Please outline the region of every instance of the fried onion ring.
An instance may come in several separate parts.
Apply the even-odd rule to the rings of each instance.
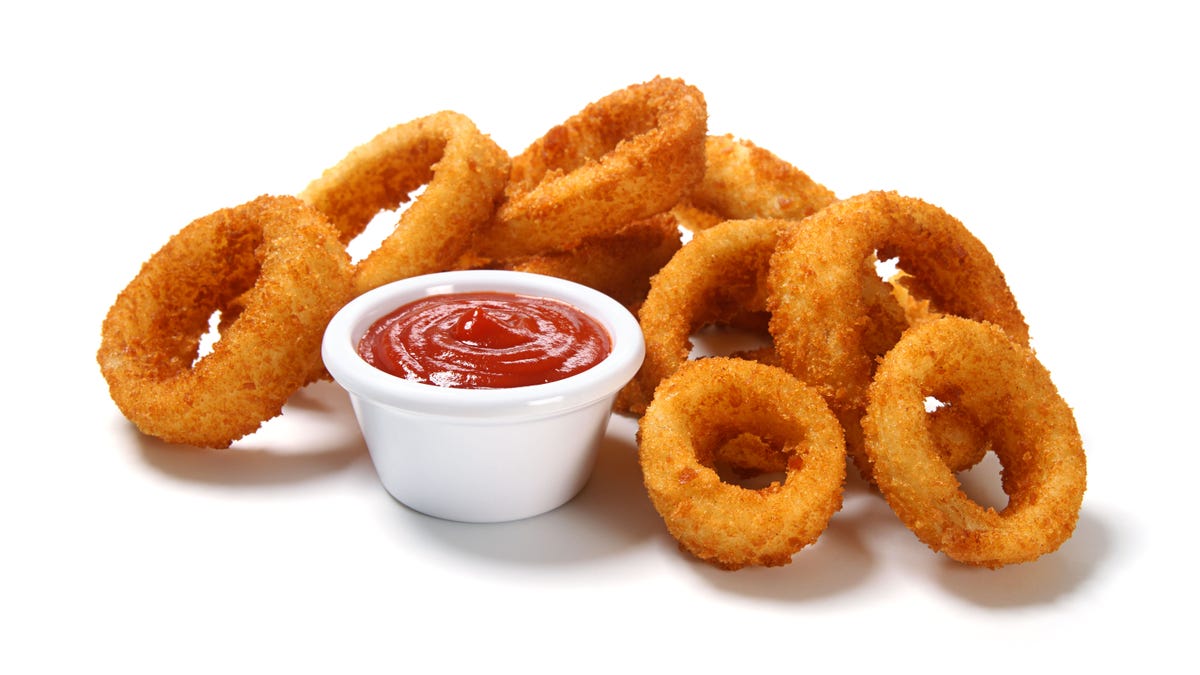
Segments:
[[[646,343],[646,358],[637,375],[618,395],[616,410],[641,415],[658,384],[691,356],[693,345],[690,338],[700,329],[713,325],[730,326],[750,332],[767,326],[766,301],[768,268],[780,236],[793,223],[780,219],[731,220],[697,233],[651,280],[650,292],[638,313]],[[897,303],[888,286],[877,277],[874,268],[868,265],[863,270],[863,288],[873,290],[874,295],[865,294],[865,306],[870,316],[889,318],[876,322],[876,329],[883,337],[868,337],[869,342],[885,341],[890,348],[904,328],[904,311]],[[781,363],[771,346],[730,354],[777,366]]]
[[[355,280],[358,294],[394,280],[448,269],[469,249],[476,230],[491,218],[505,186],[510,164],[508,155],[465,116],[451,111],[443,111],[390,128],[353,150],[300,193],[299,197],[327,215],[336,226],[344,244],[360,234],[380,211],[394,209],[409,200],[410,193],[424,185],[425,189],[401,215],[396,229],[355,267]]]
[[[603,292],[635,312],[644,301],[649,291],[651,277],[661,269],[682,246],[681,233],[675,218],[669,211],[631,224],[609,236],[588,239],[573,251],[541,255],[519,260],[502,266],[506,269],[543,274],[577,282]]]
[[[335,312],[353,296],[350,259],[325,217],[296,198],[265,196],[237,207],[224,209],[188,224],[155,253],[118,297],[103,322],[98,361],[115,403],[138,430],[169,442],[221,448],[256,430],[262,422],[279,414],[288,397],[322,370],[320,344],[325,326]],[[197,360],[201,339],[208,331],[210,316],[236,302],[240,309],[235,320],[227,324],[210,352]]]
[[[571,250],[587,238],[611,234],[624,225],[670,210],[703,176],[707,109],[702,92],[678,79],[658,78],[617,91],[595,102],[550,131],[513,159],[504,202],[497,211],[493,224],[482,233],[475,246],[481,256],[494,260],[509,260],[528,256]]]
[[[900,269],[912,277],[908,289],[921,288],[940,312],[996,323],[1021,344],[1028,343],[1028,328],[1003,275],[987,248],[954,217],[924,201],[887,192],[870,192],[831,205],[784,232],[770,264],[768,306],[771,313],[770,330],[784,367],[803,381],[818,388],[846,428],[847,445],[862,476],[870,482],[870,467],[863,453],[859,424],[877,357],[889,346],[878,339],[880,328],[865,297],[863,261],[897,258]]]
[[[735,138],[731,135],[715,136],[707,136],[705,143],[706,166],[702,180],[694,187],[684,202],[676,207],[681,221],[693,231],[710,227],[723,220],[761,218],[802,219],[837,200],[834,193],[811,179],[808,175],[769,151],[759,147],[747,140]]]
[[[646,357],[637,375],[619,394],[617,408],[638,415],[644,411],[659,383],[689,359],[692,349],[690,338],[697,330],[707,325],[730,321],[749,312],[765,309],[765,281],[770,260],[780,234],[790,222],[776,219],[730,220],[699,232],[670,259],[652,280],[648,295],[638,314],[646,343]]]
[[[662,383],[639,425],[639,460],[650,499],[681,547],[702,560],[728,570],[751,565],[774,566],[787,565],[797,551],[817,540],[834,513],[840,509],[846,468],[841,428],[820,395],[781,369],[741,359],[715,357],[687,362]],[[787,456],[786,479],[756,490],[724,482],[714,468],[717,453],[745,442],[734,440],[748,432]]]
[[[862,424],[867,455],[872,463],[875,483],[894,511],[922,542],[958,561],[992,568],[1031,560],[1055,550],[1073,533],[1086,485],[1086,458],[1071,409],[1061,398],[1048,373],[1031,350],[994,325],[956,317],[944,317],[909,330],[882,361],[868,390],[869,402]],[[947,391],[955,392],[956,402],[980,421],[1003,468],[1001,484],[1010,501],[1000,512],[968,499],[938,450],[927,423],[924,402],[927,396],[941,397]]]

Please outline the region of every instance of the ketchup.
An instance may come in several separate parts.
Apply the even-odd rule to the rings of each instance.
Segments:
[[[570,304],[545,298],[497,292],[471,292],[431,296],[404,305],[371,324],[359,342],[358,353],[374,367],[404,379],[445,387],[477,389],[509,388],[553,382],[591,368],[611,352],[611,338],[598,321]]]

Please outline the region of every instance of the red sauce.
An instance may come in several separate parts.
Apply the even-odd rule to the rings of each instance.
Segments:
[[[431,296],[400,307],[371,325],[358,343],[358,352],[369,364],[404,379],[445,387],[479,389],[508,388],[552,382],[589,369],[610,354],[612,341],[600,322],[567,303],[544,298],[496,292],[475,292]]]

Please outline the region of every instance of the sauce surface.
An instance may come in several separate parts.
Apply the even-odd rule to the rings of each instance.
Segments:
[[[601,323],[572,305],[552,299],[498,292],[471,292],[431,296],[404,305],[372,323],[358,343],[358,352],[369,364],[400,378],[445,387],[479,389],[509,388],[553,382],[591,368],[611,352],[611,339]]]

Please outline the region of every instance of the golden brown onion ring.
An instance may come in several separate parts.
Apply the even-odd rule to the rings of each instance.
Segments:
[[[224,209],[190,223],[154,254],[117,298],[103,322],[102,341],[97,358],[113,399],[126,417],[143,432],[170,442],[221,448],[257,429],[262,422],[279,414],[288,397],[321,371],[320,344],[326,323],[353,294],[350,261],[326,217],[293,197],[263,197],[237,207]],[[211,352],[197,360],[201,338],[208,332],[210,316],[236,301],[241,308],[235,321],[227,324]]]
[[[577,282],[603,292],[635,312],[648,295],[651,277],[661,269],[682,246],[681,233],[674,215],[668,212],[627,225],[610,236],[589,238],[572,251],[531,257],[506,264],[501,268],[549,275]]]
[[[781,233],[793,225],[788,221],[777,219],[730,220],[699,232],[668,261],[651,281],[650,290],[638,314],[646,343],[646,358],[637,375],[618,395],[616,410],[638,415],[643,412],[658,383],[690,357],[693,347],[691,337],[707,325],[725,325],[751,332],[766,328],[766,300],[768,267]],[[865,298],[865,305],[871,316],[890,316],[891,322],[880,321],[876,330],[884,331],[890,347],[904,327],[904,312],[871,266],[864,267],[863,287],[877,290],[876,296]],[[780,362],[770,346],[732,354],[777,366]]]
[[[878,357],[887,346],[878,344],[879,329],[864,292],[864,261],[898,257],[898,266],[915,281],[940,312],[996,323],[1020,343],[1028,343],[1028,329],[1003,275],[987,248],[955,218],[935,206],[890,192],[870,192],[831,205],[787,230],[770,262],[768,308],[771,313],[770,330],[784,367],[803,381],[818,388],[845,426],[848,448],[864,478],[870,481],[870,468],[863,453],[858,422],[865,407],[865,394]]]
[[[646,343],[646,357],[637,375],[619,394],[617,408],[638,415],[644,411],[660,381],[672,373],[688,360],[692,350],[691,335],[706,325],[729,321],[765,307],[765,281],[770,259],[781,231],[789,225],[787,220],[754,219],[727,222],[699,232],[670,259],[652,280],[648,295],[638,314]]]
[[[735,139],[732,135],[706,137],[705,153],[706,165],[704,176],[682,204],[676,207],[679,216],[686,226],[694,231],[706,228],[728,219],[775,218],[798,220],[812,214],[836,200],[834,193],[811,179],[807,174],[770,152],[746,140]]]
[[[396,229],[374,250],[355,266],[355,280],[358,294],[393,280],[450,269],[469,248],[477,228],[491,219],[507,179],[509,159],[506,153],[462,114],[444,111],[390,128],[354,150],[307,187],[299,196],[331,218],[345,244],[361,233],[379,212],[396,208],[409,200],[409,194],[423,185],[425,189],[401,215]]]
[[[671,209],[703,175],[707,110],[702,92],[680,80],[660,78],[620,90],[592,103],[539,139],[512,160],[512,169],[503,204],[496,213],[495,222],[480,235],[475,247],[484,258],[501,261],[573,249],[587,238],[611,234],[625,225]]]
[[[1072,412],[1060,396],[1049,375],[1032,351],[996,326],[957,317],[945,317],[910,329],[883,359],[869,389],[869,404],[862,422],[867,456],[873,464],[875,484],[902,521],[929,547],[961,562],[993,568],[1008,564],[1029,561],[1057,549],[1074,531],[1086,484],[1086,458]],[[1002,466],[1002,486],[1009,499],[1002,511],[986,508],[966,497],[933,440],[924,407],[926,396],[942,397],[947,390],[955,393],[956,403],[976,418],[989,437]]]
[[[842,433],[834,416],[818,394],[779,368],[739,359],[715,357],[687,362],[662,383],[639,425],[639,458],[650,499],[681,547],[699,558],[724,569],[737,569],[748,565],[775,566],[788,564],[797,551],[816,541],[841,503],[846,467]],[[713,467],[718,451],[729,451],[730,441],[748,432],[788,456],[785,480],[756,490],[724,482]]]

